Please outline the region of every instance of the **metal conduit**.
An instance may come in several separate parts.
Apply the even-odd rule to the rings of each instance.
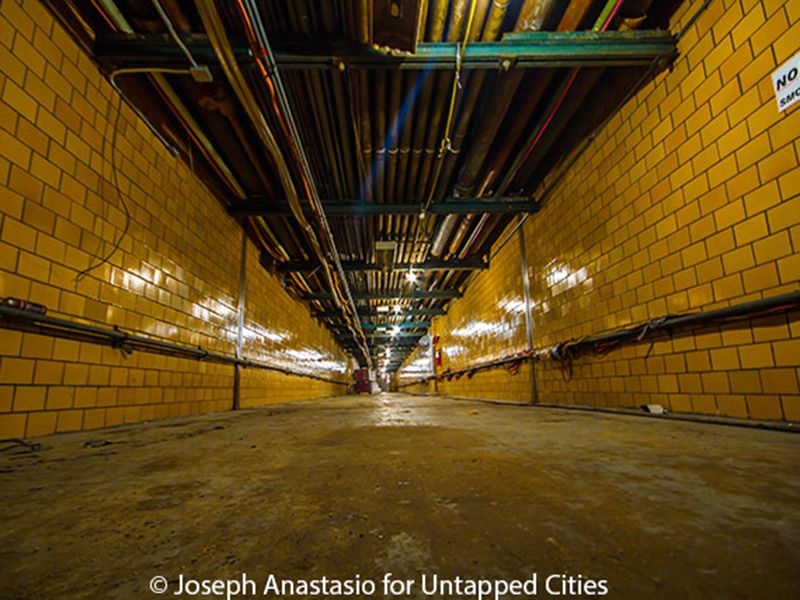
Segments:
[[[109,329],[68,320],[53,317],[0,305],[0,327],[42,335],[71,339],[83,342],[110,346],[126,353],[139,351],[224,364],[237,365],[241,367],[267,370],[343,385],[348,383],[325,377],[272,365],[262,362],[206,350],[202,348],[182,345],[125,332],[117,328]]]
[[[357,321],[357,312],[349,290],[324,213],[320,215],[319,197],[316,193],[310,168],[299,143],[299,137],[275,69],[274,59],[268,61],[268,73],[272,73],[270,80],[274,82],[277,95],[287,121],[296,151],[300,159],[310,200],[330,245],[329,249],[336,265],[340,281],[345,291],[344,306],[339,296],[339,287],[327,261],[327,254],[322,248],[314,230],[305,217],[291,173],[276,139],[260,107],[243,76],[232,50],[214,0],[197,0],[197,8],[220,64],[262,142],[273,157],[293,215],[301,226],[320,261],[334,301],[347,315],[346,304],[352,313],[348,318],[354,338],[362,344],[366,362],[371,364],[364,334]],[[266,58],[272,57],[265,35],[260,27],[260,21],[247,4],[240,4],[246,15]]]
[[[222,179],[239,199],[244,199],[247,195],[226,164],[178,96],[164,76],[159,73],[154,73],[150,75],[158,90],[167,100],[179,119],[193,135],[200,146],[210,158],[210,162],[215,168]],[[119,10],[113,0],[99,0],[112,22],[117,29],[125,33],[134,33],[133,29]],[[163,143],[163,137],[150,125],[148,119],[143,120]],[[141,116],[141,112],[134,108],[135,112]],[[131,105],[131,104],[123,94],[123,98]],[[169,149],[172,144],[166,144]],[[119,93],[119,88],[115,87]]]
[[[368,367],[372,366],[368,345],[363,331],[360,326],[357,309],[350,290],[333,235],[326,217],[307,157],[280,77],[270,45],[257,8],[251,0],[244,0],[240,4],[244,16],[252,27],[261,51],[266,59],[270,79],[273,81],[279,105],[290,131],[290,140],[299,159],[304,182],[313,211],[324,234],[324,238],[328,245],[328,253],[333,260],[340,283],[343,288],[344,304],[342,308],[345,318],[351,322],[350,331],[361,349]],[[329,270],[326,257],[319,249],[313,232],[309,232],[312,242],[325,269],[333,295],[343,294]],[[337,297],[336,304],[341,304]]]
[[[760,317],[792,311],[800,310],[800,290],[776,296],[742,303],[726,307],[682,315],[666,315],[629,328],[622,328],[609,332],[563,342],[547,348],[531,351],[525,351],[490,361],[469,366],[421,379],[406,385],[411,385],[434,379],[438,380],[467,373],[489,369],[524,360],[562,360],[566,357],[575,358],[590,350],[607,351],[625,343],[638,343],[646,341],[654,334],[685,335],[690,329]]]

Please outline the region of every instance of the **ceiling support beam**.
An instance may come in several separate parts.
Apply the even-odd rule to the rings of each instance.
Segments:
[[[466,258],[445,260],[433,259],[418,263],[399,263],[392,266],[393,271],[460,271],[483,270],[489,268],[489,262],[481,258]],[[315,261],[289,261],[277,264],[277,271],[282,272],[310,272],[319,267],[319,263]],[[369,263],[362,261],[342,261],[342,267],[347,272],[381,271],[381,267],[375,263]]]
[[[404,309],[401,313],[396,313],[392,311],[384,312],[379,312],[375,310],[363,309],[359,310],[359,315],[361,320],[375,318],[389,318],[413,316],[441,316],[446,314],[446,310],[439,308],[427,309]],[[338,318],[342,315],[335,311],[318,311],[311,314],[319,318]]]
[[[431,322],[427,320],[423,321],[410,321],[380,325],[364,321],[362,321],[362,328],[366,331],[390,331],[393,327],[397,327],[403,330],[407,329],[426,328],[430,327]],[[340,323],[336,323],[329,326],[335,329],[346,329],[346,325]]]
[[[343,67],[357,69],[402,69],[421,70],[440,69],[451,70],[456,67],[457,56],[462,52],[461,68],[492,70],[577,67],[623,67],[648,65],[659,58],[665,67],[677,56],[676,40],[670,31],[643,31],[573,32],[529,32],[504,35],[501,41],[474,42],[463,48],[452,42],[418,44],[415,54],[374,49],[366,46],[316,43],[285,44],[273,51],[278,68],[284,70],[339,70]],[[115,68],[185,66],[185,56],[167,35],[155,33],[116,33],[99,35],[95,41],[93,51],[96,59],[104,65]],[[182,37],[193,56],[204,62],[216,64],[216,54],[204,34],[191,34]],[[232,51],[238,63],[249,64],[254,62],[245,40],[231,40]]]
[[[384,335],[371,334],[367,335],[368,342],[375,345],[399,343],[407,341],[413,342],[414,340],[418,340],[425,335],[425,332],[420,332],[418,333],[401,333],[394,335]],[[340,335],[338,334],[335,336],[337,340],[347,340],[352,339],[351,336]]]
[[[461,297],[462,293],[457,290],[416,290],[405,292],[401,290],[382,293],[354,292],[351,294],[355,300],[391,300],[414,299],[452,299]],[[331,294],[327,292],[320,293],[311,293],[301,295],[301,299],[305,301],[323,300],[331,300]]]
[[[418,346],[419,344],[418,340],[414,341],[408,341],[398,340],[392,341],[390,338],[386,341],[380,342],[370,341],[369,346],[370,349],[378,350],[378,347],[390,346],[394,349],[402,349],[409,350]],[[341,344],[343,348],[350,351],[357,352],[358,348],[353,344],[352,339],[342,338],[335,338]]]
[[[448,70],[455,68],[458,54],[462,52],[461,69],[507,70],[516,69],[578,67],[619,67],[647,65],[660,58],[666,67],[677,55],[676,40],[669,31],[645,31],[575,32],[548,32],[544,31],[506,34],[501,41],[473,42],[461,50],[459,44],[451,42],[438,42],[420,43],[413,54],[356,47],[346,48],[321,48],[321,53],[294,51],[286,47],[276,53],[276,60],[281,68],[289,70],[302,70],[315,69],[332,70],[344,67],[359,69],[373,69],[390,67],[415,70],[443,69]]]
[[[432,204],[427,208],[427,213],[436,215],[459,214],[507,214],[536,213],[540,207],[537,202],[525,199],[502,197],[497,199],[491,198],[455,198]],[[400,215],[419,214],[423,207],[419,204],[400,204],[396,203],[380,204],[330,201],[322,205],[327,216],[380,215]],[[274,217],[290,215],[290,209],[283,200],[259,201],[254,200],[246,204],[237,204],[228,208],[229,215],[237,217],[248,216]]]

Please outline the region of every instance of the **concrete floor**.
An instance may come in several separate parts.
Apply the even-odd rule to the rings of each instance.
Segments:
[[[237,578],[243,571],[261,587],[269,573],[292,580],[328,577],[377,579],[380,598],[384,572],[417,581],[409,597],[423,597],[419,588],[423,572],[449,578],[527,579],[538,573],[538,596],[547,597],[543,579],[554,573],[605,581],[612,598],[796,598],[800,584],[800,435],[721,426],[386,394],[374,397],[348,397],[40,438],[43,448],[35,452],[14,449],[0,453],[0,598],[152,598],[147,582],[157,574],[168,578],[171,597],[180,575],[197,579]]]

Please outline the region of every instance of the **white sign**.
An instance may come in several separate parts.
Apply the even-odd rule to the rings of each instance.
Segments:
[[[773,87],[779,111],[783,111],[800,100],[800,53],[798,53],[772,74]]]

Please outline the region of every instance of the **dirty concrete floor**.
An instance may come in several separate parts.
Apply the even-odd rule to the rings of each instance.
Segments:
[[[538,596],[547,597],[542,580],[551,573],[606,580],[612,598],[796,598],[800,576],[800,435],[731,427],[463,401],[384,394],[372,397],[346,397],[41,438],[39,451],[10,450],[0,453],[0,598],[154,598],[147,585],[155,574],[168,578],[171,596],[180,576],[198,579],[238,578],[242,572],[261,585],[270,573],[281,579],[381,578],[384,572],[418,581],[409,597],[422,597],[419,585],[422,573],[449,578],[526,579],[539,574]],[[382,597],[380,581],[374,597]]]

